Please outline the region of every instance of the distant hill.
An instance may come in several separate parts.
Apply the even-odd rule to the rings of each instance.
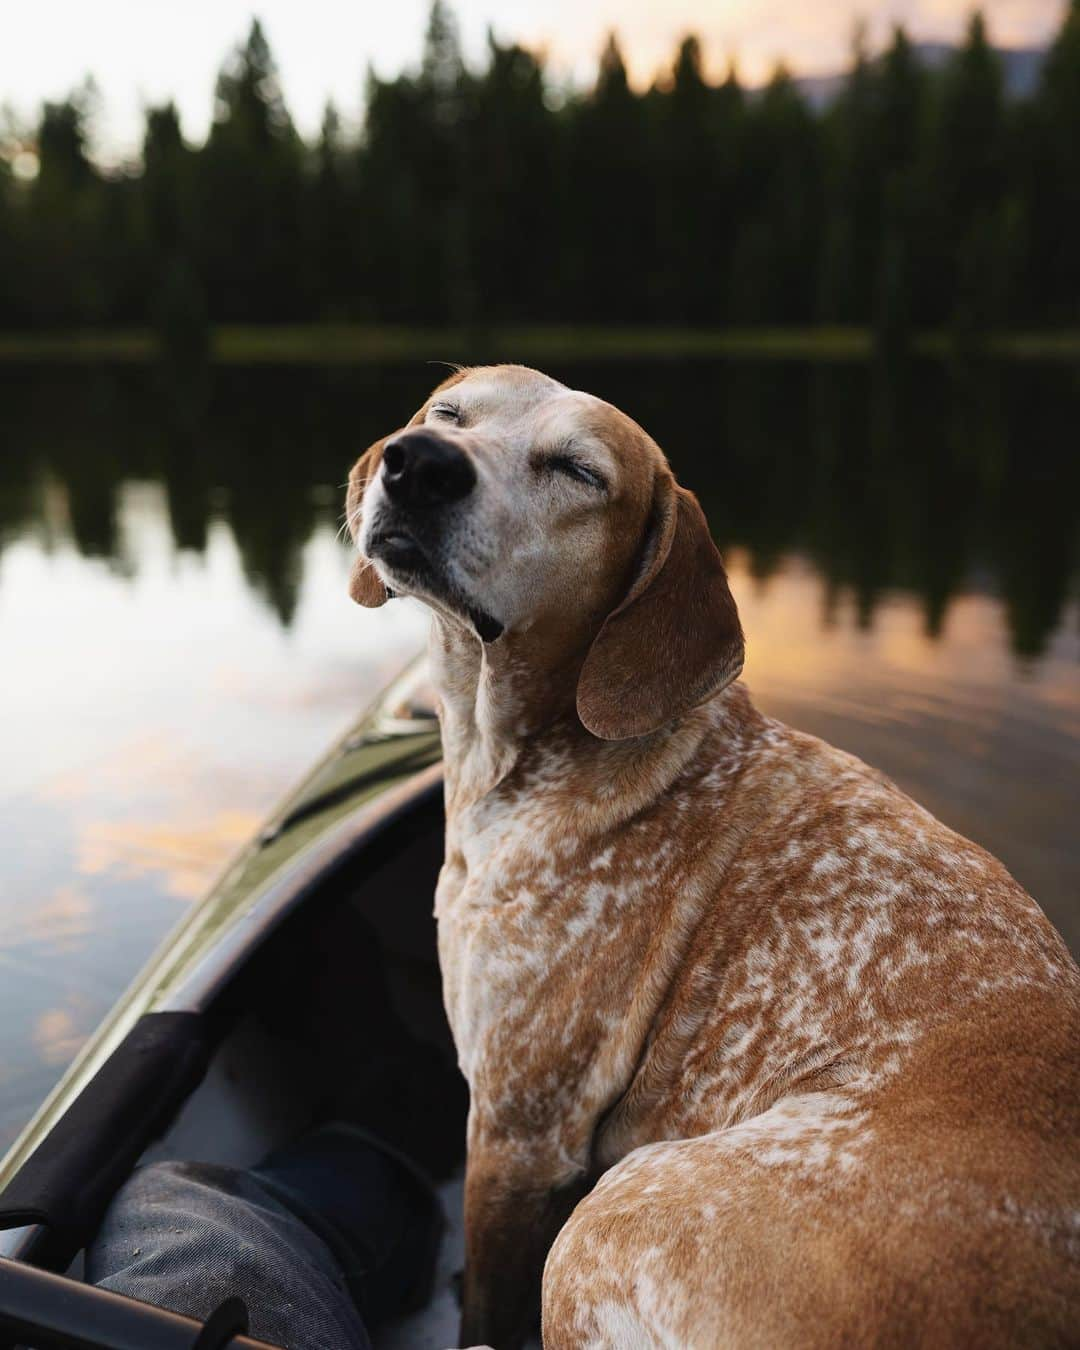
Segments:
[[[1022,99],[1031,95],[1035,90],[1047,52],[1045,47],[1025,48],[993,48],[1003,65],[1006,95],[1011,98]],[[794,82],[809,104],[818,111],[836,99],[845,87],[848,77],[846,72],[832,75],[797,78]],[[913,43],[913,50],[926,68],[932,70],[942,68],[958,49],[948,43]]]

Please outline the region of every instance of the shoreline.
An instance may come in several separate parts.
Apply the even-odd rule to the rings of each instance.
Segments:
[[[666,326],[506,325],[470,329],[395,325],[299,324],[254,326],[220,325],[210,329],[209,360],[216,364],[322,364],[355,365],[414,360],[478,361],[507,360],[537,361],[555,358],[565,361],[711,358],[866,362],[879,354],[870,328],[845,327],[693,329]],[[157,336],[149,329],[89,329],[80,331],[29,333],[0,332],[0,363],[150,363],[163,354]],[[914,334],[906,349],[908,355],[936,360],[967,357],[1003,360],[1080,362],[1080,329],[991,333],[968,347],[960,347],[948,332]]]

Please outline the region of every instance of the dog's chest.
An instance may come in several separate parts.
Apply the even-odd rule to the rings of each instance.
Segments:
[[[653,847],[636,849],[633,837],[593,838],[583,843],[542,794],[539,799],[484,805],[465,812],[448,825],[445,860],[437,890],[436,907],[445,1003],[464,1072],[471,1078],[481,1058],[505,1056],[501,1072],[513,1075],[512,1065],[527,1060],[519,1047],[542,1040],[572,1078],[574,1058],[591,1056],[599,1042],[620,1041],[620,1021],[650,933],[644,912],[662,884],[676,850],[658,839]]]

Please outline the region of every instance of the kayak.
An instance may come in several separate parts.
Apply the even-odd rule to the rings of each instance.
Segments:
[[[440,736],[424,665],[419,661],[393,683],[279,808],[147,963],[0,1162],[0,1343],[32,1333],[34,1347],[191,1346],[198,1324],[80,1283],[80,1257],[117,1190],[141,1162],[175,1159],[248,1167],[334,1110],[347,1112],[417,1163],[439,1188],[448,1220],[433,1286],[421,1308],[376,1332],[373,1343],[388,1350],[454,1344],[457,1316],[453,1276],[462,1264],[461,1195],[467,1101],[442,1003],[433,912],[444,824]],[[225,1316],[216,1332],[208,1322],[196,1341],[200,1348],[258,1346]]]

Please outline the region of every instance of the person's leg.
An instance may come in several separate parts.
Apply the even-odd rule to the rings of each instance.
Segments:
[[[345,1277],[348,1288],[368,1327],[425,1305],[430,1297],[438,1248],[444,1225],[442,1209],[429,1179],[407,1158],[359,1126],[335,1122],[312,1131],[297,1142],[272,1153],[251,1174],[327,1243]]]
[[[365,1317],[376,1321],[424,1301],[443,1219],[431,1187],[408,1163],[349,1126],[327,1126],[285,1148],[251,1171],[196,1163],[162,1162],[139,1169],[117,1194],[87,1255],[87,1278],[95,1284],[192,1317],[205,1318],[226,1298],[236,1294],[247,1304],[252,1335],[297,1350],[370,1350]]]
[[[88,1281],[172,1311],[205,1320],[228,1296],[240,1296],[248,1308],[251,1335],[296,1350],[370,1350],[368,1335],[329,1246],[250,1174],[234,1169],[195,1163],[167,1162],[140,1168],[117,1194],[87,1255],[86,1273]]]

